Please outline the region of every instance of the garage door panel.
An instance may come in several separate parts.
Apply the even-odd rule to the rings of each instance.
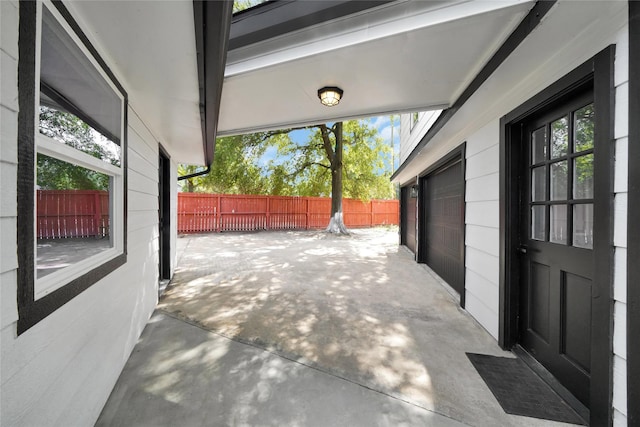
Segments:
[[[420,261],[428,265],[454,289],[463,296],[464,290],[464,186],[463,163],[458,159],[439,170],[421,179],[421,216]]]

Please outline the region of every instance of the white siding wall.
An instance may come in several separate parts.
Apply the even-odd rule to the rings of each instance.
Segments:
[[[614,421],[614,426],[627,426],[627,404],[626,335],[627,257],[627,209],[628,167],[628,122],[629,118],[628,103],[628,26],[620,31],[617,41],[615,71],[616,100],[614,137],[616,146],[614,190],[615,194],[614,211],[614,244],[615,248],[614,267],[614,335],[613,347],[614,391],[613,395]]]
[[[2,20],[0,50],[2,64],[0,177],[1,181],[0,238],[2,252],[0,258],[0,310],[1,376],[0,425],[12,426],[58,425],[62,426],[91,425],[95,422],[120,372],[157,302],[158,254],[158,143],[133,108],[129,108],[128,139],[129,177],[128,200],[128,258],[126,264],[82,293],[20,336],[16,336],[17,307],[16,298],[18,260],[16,256],[16,175],[17,153],[17,39],[18,16],[17,1],[0,1]],[[172,179],[172,212],[175,218],[175,180]],[[176,172],[174,164],[171,176],[175,178]],[[175,224],[171,241],[175,242]]]
[[[499,123],[495,120],[477,132],[467,140],[466,153],[466,213],[465,217],[466,227],[466,236],[465,307],[497,340],[498,336],[499,290]]]
[[[466,204],[466,308],[494,337],[498,337],[499,213],[498,207],[499,137],[499,119],[611,43],[616,43],[615,83],[616,87],[615,128],[616,157],[615,162],[614,249],[614,335],[613,339],[614,389],[613,397],[614,425],[621,426],[627,425],[626,376],[626,357],[627,231],[628,107],[628,29],[625,3],[616,3],[616,12],[599,21],[579,35],[565,34],[560,26],[543,25],[505,63],[459,111],[445,128],[431,141],[422,158],[407,166],[407,176],[426,169],[442,155],[467,140]],[[402,160],[406,159],[426,130],[422,129],[415,133],[403,132],[401,138]],[[567,42],[556,51],[548,51],[545,58],[543,46],[552,46],[551,39],[558,40]],[[536,59],[537,63],[528,65],[527,74],[513,70]],[[408,129],[409,118],[408,114],[402,118],[402,130]],[[563,8],[572,3],[563,1]]]
[[[422,138],[426,132],[432,125],[440,114],[441,110],[430,111],[420,112],[418,121],[413,129],[411,129],[411,118],[412,114],[404,114],[400,115],[400,135],[401,140],[400,151],[400,164],[404,162]]]
[[[18,264],[17,253],[15,244],[2,244],[2,242],[16,242],[16,229],[17,207],[16,203],[17,177],[17,113],[18,109],[17,88],[18,30],[18,8],[17,1],[0,1],[0,74],[1,78],[0,97],[0,254],[0,330],[17,319],[17,305],[16,271]],[[0,404],[0,425],[7,425],[3,419],[4,405]],[[4,381],[4,353],[2,351],[0,372]],[[0,403],[6,396],[0,387]]]

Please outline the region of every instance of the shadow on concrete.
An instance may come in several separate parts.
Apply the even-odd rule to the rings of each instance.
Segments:
[[[151,321],[100,418],[105,426],[122,405],[129,407],[136,401],[147,402],[141,412],[154,414],[163,405],[177,405],[175,422],[187,419],[198,425],[441,425],[457,420],[469,425],[550,425],[554,423],[506,415],[466,357],[465,352],[509,356],[499,349],[494,339],[459,308],[457,303],[426,267],[414,263],[412,255],[397,245],[397,232],[391,229],[356,230],[351,236],[338,236],[317,232],[274,232],[193,236],[179,239],[179,266],[158,307],[160,313]],[[163,415],[156,425],[174,425]],[[136,351],[150,356],[136,357]]]

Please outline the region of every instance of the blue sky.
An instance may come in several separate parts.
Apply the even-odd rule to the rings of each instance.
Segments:
[[[383,116],[371,117],[366,119],[372,126],[378,130],[378,134],[387,145],[391,145],[391,138],[393,133],[395,167],[394,170],[397,169],[399,162],[400,120],[398,115],[394,115],[394,126],[392,131],[390,116]],[[301,144],[305,144],[308,140],[311,130],[296,130],[291,133],[290,136],[294,142]],[[275,147],[270,147],[264,154],[259,161],[259,165],[263,166],[267,165],[269,161],[276,159],[277,151]]]

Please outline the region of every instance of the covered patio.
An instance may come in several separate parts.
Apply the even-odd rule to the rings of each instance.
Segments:
[[[176,273],[127,363],[96,425],[275,425],[362,426],[385,425],[494,425],[527,426],[560,424],[505,413],[466,356],[466,352],[509,357],[513,354],[500,350],[495,340],[459,306],[454,296],[426,266],[414,263],[412,254],[398,244],[397,229],[376,228],[356,231],[350,236],[336,236],[314,231],[243,233],[185,236],[178,239],[178,264]]]

